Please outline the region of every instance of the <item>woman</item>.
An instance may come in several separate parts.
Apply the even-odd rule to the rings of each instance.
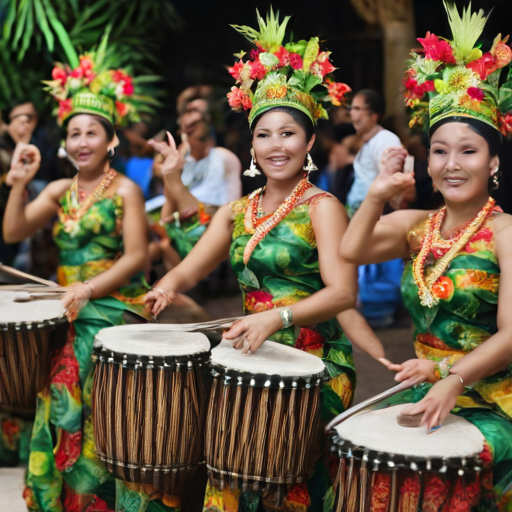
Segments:
[[[510,134],[510,112],[496,110],[500,72],[512,59],[512,51],[498,36],[490,52],[484,54],[473,46],[481,34],[474,26],[484,26],[483,13],[474,14],[470,24],[469,10],[460,17],[455,7],[448,7],[454,39],[449,42],[428,34],[426,39],[419,39],[425,50],[424,56],[417,55],[406,82],[408,103],[415,111],[415,120],[421,115],[422,99],[426,92],[430,93],[430,141],[429,172],[435,186],[444,197],[445,207],[433,214],[423,211],[399,211],[379,219],[386,201],[414,183],[413,175],[402,173],[406,150],[394,147],[384,157],[382,170],[342,239],[340,251],[345,259],[362,264],[375,263],[395,258],[410,258],[403,277],[402,292],[415,326],[415,347],[418,358],[397,365],[383,360],[390,370],[398,372],[395,379],[423,383],[399,397],[398,402],[419,401],[402,412],[409,414],[422,414],[422,422],[431,432],[439,427],[450,412],[460,415],[478,427],[486,439],[482,462],[495,468],[494,474],[487,472],[481,480],[480,508],[509,510],[512,502],[512,361],[510,302],[512,298],[512,218],[502,213],[488,193],[488,184],[498,185],[500,131]],[[470,495],[460,495],[464,511],[471,508]]]
[[[324,80],[310,70],[332,70],[327,54],[319,51],[317,37],[303,46],[291,44],[300,54],[282,47],[281,40],[270,43],[264,30],[254,38],[259,49],[251,61],[237,64],[229,71],[242,83],[243,68],[258,70],[258,82],[248,120],[253,134],[253,162],[249,173],[258,173],[256,161],[267,178],[267,185],[248,196],[220,208],[203,236],[183,262],[165,276],[146,297],[155,316],[172,303],[176,293],[190,288],[229,256],[242,291],[246,318],[235,323],[223,336],[245,352],[255,352],[267,338],[323,357],[331,379],[322,389],[322,416],[325,421],[349,406],[353,394],[355,379],[351,348],[334,317],[340,310],[352,315],[356,294],[356,267],[344,263],[337,252],[337,243],[346,228],[348,220],[342,205],[330,195],[308,182],[308,174],[315,167],[308,156],[315,139],[313,127],[319,113],[325,112],[318,98],[326,98],[328,91],[316,91],[314,98],[306,84],[320,86]],[[211,480],[207,487],[204,508],[211,511],[283,507],[288,510],[320,509],[329,477],[326,468],[320,465],[308,484],[294,485],[281,502],[273,494],[217,488]],[[171,170],[180,156],[172,138],[169,146],[154,143],[155,148],[165,156],[163,172]],[[251,106],[245,99],[250,92],[234,87],[229,95],[232,106]],[[280,26],[272,11],[267,21],[269,32],[284,34],[286,21]],[[304,80],[298,84],[286,81],[287,74],[300,70]],[[343,84],[332,84],[339,94],[332,99],[339,101],[348,88]],[[313,56],[310,63],[301,56]]]
[[[95,55],[88,54],[70,74],[61,68],[54,68],[50,92],[60,98],[59,117],[66,131],[65,148],[69,158],[79,170],[74,179],[59,180],[48,185],[34,201],[25,206],[23,202],[24,189],[37,170],[40,157],[34,146],[20,147],[8,176],[11,189],[3,224],[5,238],[11,242],[24,239],[55,217],[54,238],[60,253],[60,264],[57,275],[59,284],[68,288],[63,298],[63,305],[71,322],[67,343],[54,360],[49,386],[39,393],[24,495],[29,511],[107,511],[128,503],[147,502],[149,498],[141,493],[131,493],[119,482],[116,495],[116,482],[95,454],[91,412],[92,365],[91,358],[95,334],[102,328],[125,323],[126,313],[135,313],[141,322],[144,311],[143,296],[145,289],[142,272],[147,260],[147,231],[142,194],[136,185],[110,168],[109,161],[113,156],[116,139],[113,124],[120,124],[125,113],[134,112],[130,99],[133,90],[130,77],[120,70],[102,70],[94,61]],[[126,506],[124,510],[144,510],[139,506]],[[170,510],[160,503],[154,510]],[[82,87],[76,88],[77,79]]]

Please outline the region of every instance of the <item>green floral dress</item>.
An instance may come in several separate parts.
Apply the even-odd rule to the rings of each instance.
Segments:
[[[230,252],[231,265],[238,278],[243,297],[245,315],[291,305],[310,296],[324,287],[319,268],[318,254],[314,232],[309,212],[320,200],[332,200],[331,194],[321,193],[296,206],[255,248],[247,265],[243,261],[244,250],[251,236],[245,229],[244,220],[248,198],[243,198],[230,204],[235,219]],[[322,358],[332,379],[321,388],[322,404],[322,419],[326,422],[350,406],[355,386],[355,374],[351,346],[336,320],[335,319],[312,326],[300,328],[294,326],[276,332],[270,339],[274,341],[300,349]],[[259,492],[243,492],[227,489],[221,490],[208,483],[203,510],[215,512],[255,511],[262,506],[267,510],[275,508],[275,496],[263,495]],[[313,476],[307,484],[294,485],[286,496],[283,510],[302,512],[309,510],[322,510],[324,495],[331,481],[325,464],[319,463]]]
[[[29,511],[59,512],[88,512],[122,510],[138,512],[142,511],[173,510],[172,506],[167,506],[135,487],[131,489],[113,478],[96,456],[91,413],[91,400],[93,365],[91,359],[94,337],[100,329],[124,323],[123,314],[128,311],[144,315],[143,296],[146,290],[142,275],[137,275],[125,286],[109,296],[89,301],[71,326],[65,346],[53,361],[50,383],[38,396],[37,409],[30,447],[30,455],[24,495]],[[70,214],[78,208],[77,198],[69,190],[62,200],[59,218],[54,227],[54,237],[60,251],[59,284],[64,286],[89,279],[109,269],[120,257],[123,251],[122,232],[123,203],[120,196],[106,197],[93,204],[78,220]]]
[[[412,271],[412,261],[407,266],[403,275],[402,290],[405,303],[412,317],[414,325],[415,350],[418,357],[433,360],[439,363],[441,378],[455,362],[480,345],[497,331],[497,310],[500,269],[496,254],[491,218],[469,241],[451,262],[448,268],[433,287],[433,293],[440,299],[438,305],[430,309],[421,305]],[[481,482],[482,490],[480,510],[512,511],[512,366],[471,386],[459,397],[454,413],[462,416],[480,429],[487,443],[481,458],[494,470],[485,472]],[[409,233],[409,243],[413,259],[419,254],[424,234],[424,223]],[[398,401],[418,401],[425,396],[432,385],[424,384],[404,393]],[[425,273],[441,257],[446,253],[447,249],[434,246],[427,259]]]

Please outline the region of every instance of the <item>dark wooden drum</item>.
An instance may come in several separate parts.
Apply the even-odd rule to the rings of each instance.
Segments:
[[[312,473],[323,447],[320,420],[320,384],[326,379],[326,369],[321,359],[293,348],[269,341],[265,342],[256,353],[247,355],[233,349],[230,342],[223,340],[212,352],[212,373],[214,378],[208,411],[206,433],[206,456],[209,478],[222,487],[226,485],[256,490],[281,485],[287,486],[306,481]]]
[[[148,485],[166,494],[178,496],[200,465],[204,463],[203,438],[204,412],[203,386],[201,368],[210,360],[210,345],[206,336],[200,333],[174,332],[166,329],[166,324],[146,324],[142,325],[125,325],[102,330],[96,335],[95,350],[96,365],[92,398],[94,431],[97,454],[114,476],[125,481]]]
[[[0,291],[0,410],[7,411],[19,416],[29,418],[34,415],[37,393],[43,389],[49,381],[51,364],[51,355],[53,351],[63,347],[68,329],[68,325],[60,300],[37,300],[26,302],[14,302],[16,291]]]

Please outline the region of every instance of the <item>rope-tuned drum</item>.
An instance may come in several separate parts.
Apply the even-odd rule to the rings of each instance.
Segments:
[[[205,402],[203,398],[202,366],[210,360],[210,345],[205,335],[200,333],[174,332],[167,330],[165,324],[146,324],[121,326],[104,329],[97,334],[95,345],[96,364],[93,392],[93,420],[97,454],[116,478],[131,482],[150,485],[168,495],[179,495],[200,464],[204,464],[203,439],[204,410]]]
[[[209,478],[221,486],[228,485],[236,487],[260,489],[278,484],[290,485],[306,481],[313,471],[314,466],[322,451],[320,416],[320,386],[326,377],[326,369],[321,359],[293,348],[269,341],[265,342],[256,353],[245,355],[233,349],[230,342],[222,341],[220,345],[212,350],[212,373],[214,377],[208,410],[206,432],[206,458]]]
[[[24,417],[31,417],[35,412],[37,393],[47,385],[50,375],[51,353],[64,345],[68,326],[60,300],[37,300],[26,302],[15,302],[16,291],[0,291],[0,409]]]

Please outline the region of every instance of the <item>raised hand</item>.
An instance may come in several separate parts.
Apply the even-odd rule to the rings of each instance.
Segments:
[[[13,186],[17,184],[27,185],[33,178],[39,169],[41,160],[41,155],[39,150],[36,146],[20,142],[16,146],[11,163],[11,167],[6,177],[6,184],[9,186]]]
[[[413,173],[403,173],[404,162],[408,154],[404,148],[400,147],[394,148],[387,148],[382,156],[380,172],[372,184],[369,191],[368,196],[386,202],[390,200],[396,195],[404,193],[409,186],[414,186],[415,182]]]
[[[158,153],[162,155],[164,159],[160,167],[160,171],[164,178],[164,179],[179,176],[185,163],[185,157],[190,147],[185,137],[181,145],[177,148],[175,140],[169,132],[167,131],[168,145],[163,142],[149,141],[149,143]]]

